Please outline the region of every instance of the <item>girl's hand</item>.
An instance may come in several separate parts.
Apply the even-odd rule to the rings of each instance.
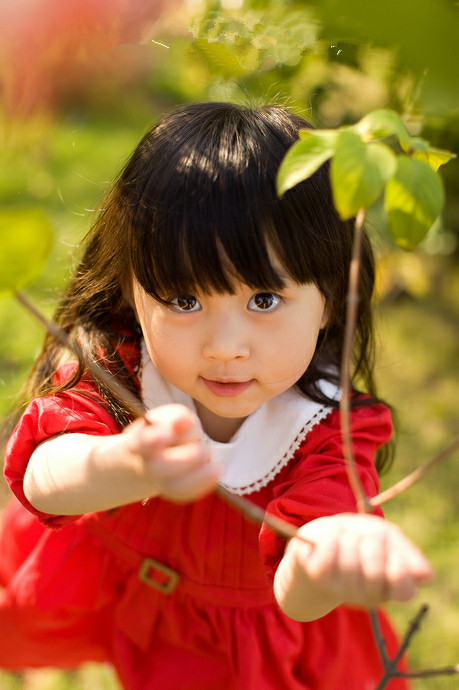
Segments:
[[[276,595],[281,606],[288,615],[299,620],[311,620],[321,616],[342,603],[371,608],[389,600],[405,601],[413,597],[419,584],[431,578],[433,574],[431,566],[421,552],[395,525],[375,516],[351,514],[340,514],[314,520],[300,528],[299,533],[304,539],[310,540],[311,544],[295,538],[290,541],[276,576],[275,587]]]
[[[181,502],[191,501],[201,497],[215,488],[221,473],[221,468],[216,464],[210,462],[210,452],[208,447],[202,443],[202,432],[199,420],[188,408],[176,403],[159,407],[147,412],[144,418],[138,419],[123,432],[129,438],[129,450],[138,457],[141,464],[140,470],[153,489],[152,495],[159,495],[172,501]]]
[[[79,433],[63,434],[50,439],[38,446],[31,456],[24,479],[25,496],[38,511],[55,515],[76,515],[107,510],[160,495],[173,501],[184,502],[200,498],[214,488],[220,476],[220,466],[210,462],[209,450],[202,442],[199,421],[188,408],[178,405],[167,405],[148,412],[145,419],[138,419],[120,434],[102,436]]]

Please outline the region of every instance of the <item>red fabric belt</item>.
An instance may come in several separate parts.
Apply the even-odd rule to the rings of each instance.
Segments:
[[[185,575],[174,570],[168,565],[157,560],[152,556],[140,552],[129,546],[117,537],[102,521],[91,519],[85,522],[86,528],[117,556],[121,558],[131,566],[139,581],[146,586],[157,590],[165,595],[170,595],[178,587],[179,591],[203,599],[212,604],[227,606],[256,606],[274,603],[273,586],[267,581],[265,586],[250,588],[234,588],[230,586],[195,581]]]

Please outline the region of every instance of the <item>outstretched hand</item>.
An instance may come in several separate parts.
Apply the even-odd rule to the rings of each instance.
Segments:
[[[299,534],[303,539],[292,539],[289,543],[277,574],[275,588],[279,603],[287,614],[299,620],[309,620],[319,617],[341,603],[372,608],[389,600],[406,601],[413,597],[419,584],[432,578],[433,572],[431,566],[416,546],[393,524],[375,516],[352,514],[339,514],[314,520],[300,527]]]
[[[125,430],[124,434],[128,435],[130,440],[129,446],[132,453],[139,457],[146,477],[154,488],[154,493],[170,500],[178,502],[185,502],[198,499],[215,488],[221,473],[221,468],[216,464],[210,462],[210,450],[202,441],[202,431],[198,418],[186,407],[176,404],[169,404],[148,411],[143,418],[138,419]]]

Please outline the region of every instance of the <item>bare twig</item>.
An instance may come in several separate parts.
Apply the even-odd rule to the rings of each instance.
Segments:
[[[390,659],[387,653],[386,641],[382,633],[377,611],[375,608],[369,609],[369,613],[375,640],[383,665],[385,670],[390,662]]]
[[[95,380],[105,386],[123,405],[133,419],[144,417],[146,410],[142,403],[106,369],[88,359],[77,342],[71,339],[65,330],[61,328],[53,321],[46,318],[22,292],[16,292],[15,297],[37,320],[43,324],[48,332],[52,335],[64,346],[72,352],[87,369]],[[216,493],[254,522],[261,525],[265,523],[279,535],[287,539],[296,537],[312,546],[312,542],[299,535],[296,527],[276,516],[268,513],[255,504],[241,496],[234,495],[220,485],[216,489]]]
[[[70,350],[87,369],[96,381],[102,384],[116,396],[122,403],[128,413],[134,418],[141,416],[145,413],[145,409],[141,402],[127,389],[119,383],[115,377],[106,369],[100,366],[87,358],[78,343],[70,338],[66,331],[58,326],[55,322],[46,318],[32,303],[22,292],[15,292],[15,297],[37,320],[43,324],[48,332],[52,335],[65,347]]]
[[[373,513],[373,507],[365,492],[357,472],[352,440],[350,414],[351,382],[351,367],[353,347],[357,319],[359,299],[358,295],[361,260],[362,232],[365,218],[365,209],[361,209],[357,215],[354,227],[353,247],[349,275],[349,284],[347,298],[346,321],[341,366],[341,384],[342,394],[340,402],[341,425],[343,436],[344,453],[347,465],[350,484],[355,496],[359,512],[366,513]]]
[[[428,612],[428,605],[422,605],[415,617],[410,624],[404,637],[394,658],[390,659],[387,654],[386,647],[377,616],[375,611],[370,612],[375,640],[377,644],[384,670],[384,674],[376,689],[377,690],[384,690],[392,679],[397,678],[424,678],[447,675],[459,674],[459,664],[435,669],[430,669],[415,671],[402,671],[397,668],[403,656],[407,651],[414,635],[419,629],[422,621]]]
[[[408,489],[427,475],[428,472],[432,469],[451,453],[459,448],[459,433],[453,441],[440,451],[431,461],[420,467],[391,487],[370,499],[371,506],[378,506],[390,500]]]
[[[442,676],[459,674],[459,664],[454,666],[441,667],[437,669],[429,669],[421,671],[405,673],[403,677],[412,679],[417,678],[425,678]]]
[[[429,608],[426,604],[423,604],[414,618],[411,622],[405,635],[401,643],[398,651],[393,661],[394,670],[396,669],[402,658],[408,648],[415,633],[419,631],[422,622],[425,616],[427,615]]]
[[[392,679],[396,677],[406,677],[405,672],[398,670],[398,666],[410,643],[413,636],[418,630],[422,621],[428,610],[427,606],[423,605],[411,623],[404,637],[396,655],[392,660],[387,657],[386,649],[380,645],[380,640],[382,636],[378,620],[376,614],[372,617],[373,628],[384,669],[384,674],[376,689],[377,690],[383,690]]]
[[[241,496],[233,494],[220,484],[216,489],[216,493],[225,500],[245,514],[245,516],[257,524],[263,524],[263,522],[280,536],[289,539],[295,537],[313,546],[315,544],[311,541],[306,539],[298,534],[298,528],[287,522],[275,515],[264,511],[264,510]]]

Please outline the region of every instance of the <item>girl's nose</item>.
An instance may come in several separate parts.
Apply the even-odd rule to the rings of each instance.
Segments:
[[[247,359],[250,354],[250,348],[248,342],[248,334],[241,324],[239,320],[229,315],[220,315],[220,318],[212,320],[209,326],[203,348],[203,354],[205,358],[223,361],[230,361],[234,359]]]

